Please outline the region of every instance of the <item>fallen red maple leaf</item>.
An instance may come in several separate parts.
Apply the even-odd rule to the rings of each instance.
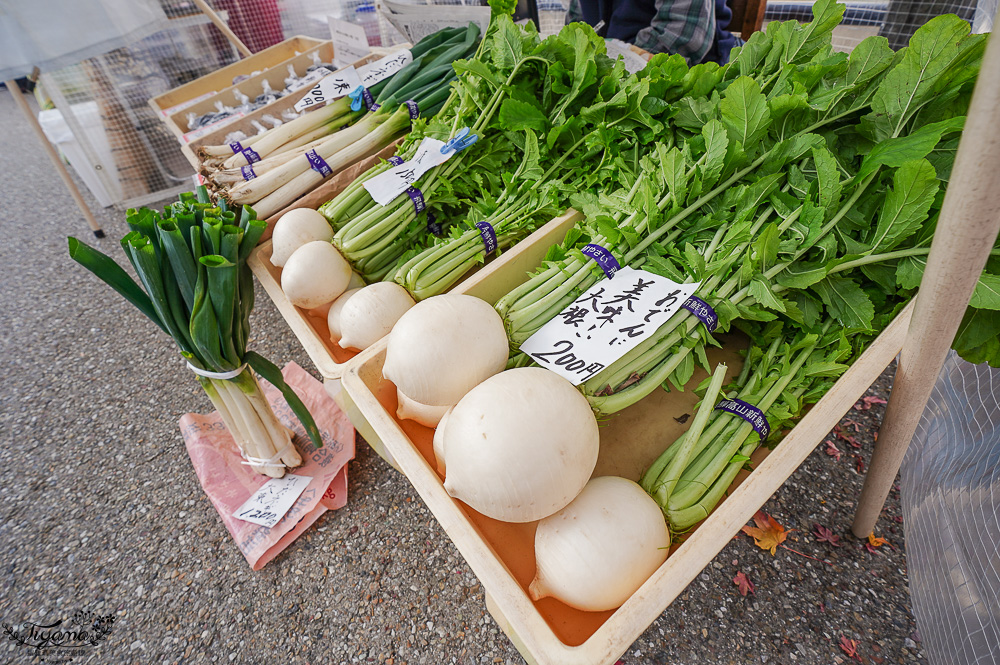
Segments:
[[[773,556],[778,546],[784,542],[791,530],[787,530],[772,517],[760,509],[753,517],[756,527],[746,526],[742,527],[742,532],[754,538],[755,544],[762,549],[770,551]]]
[[[841,636],[839,645],[842,651],[849,657],[857,660],[861,663],[861,658],[857,651],[859,644],[857,640],[847,638],[846,636]]]
[[[817,538],[817,542],[825,542],[834,547],[838,547],[841,545],[839,536],[835,534],[830,529],[814,523],[814,534]]]
[[[850,426],[853,427],[855,432],[858,432],[860,429],[860,424],[855,421],[851,419],[844,419],[843,422],[844,426],[846,427]]]
[[[874,404],[883,405],[887,404],[886,400],[877,396],[865,396],[852,407],[856,410],[863,411],[870,410]]]
[[[855,466],[857,473],[862,474],[864,473],[865,465],[863,458],[859,455],[855,455]]]
[[[841,453],[840,449],[836,447],[835,442],[828,440],[825,442],[826,446],[824,452],[828,455],[835,458],[838,462],[841,457]]]
[[[733,579],[733,581],[737,586],[742,596],[745,596],[749,593],[755,593],[755,586],[745,575],[742,571],[738,571],[736,575]]]

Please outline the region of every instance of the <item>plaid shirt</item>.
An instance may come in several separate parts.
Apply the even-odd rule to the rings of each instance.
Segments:
[[[700,63],[713,44],[716,27],[716,14],[714,0],[656,0],[656,15],[649,26],[640,30],[633,41],[635,45],[651,53],[676,53],[682,55],[690,65]],[[583,15],[579,0],[571,0],[568,19],[572,21],[582,21]],[[620,2],[629,0],[616,0]]]

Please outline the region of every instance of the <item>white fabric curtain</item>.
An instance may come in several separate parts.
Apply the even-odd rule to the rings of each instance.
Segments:
[[[43,72],[69,66],[143,38],[165,27],[167,20],[158,0],[0,0],[0,81],[10,80],[29,74],[36,65]]]

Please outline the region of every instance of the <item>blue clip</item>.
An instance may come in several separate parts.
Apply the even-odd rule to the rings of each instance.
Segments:
[[[363,85],[360,85],[347,95],[352,100],[351,105],[351,111],[360,111],[362,104],[362,97],[365,89]]]
[[[478,135],[473,134],[469,135],[470,129],[466,127],[462,129],[440,149],[441,154],[446,154],[452,151],[459,152],[473,144],[478,140]]]

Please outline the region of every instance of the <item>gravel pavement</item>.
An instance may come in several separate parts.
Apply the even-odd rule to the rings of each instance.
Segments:
[[[252,573],[201,490],[176,425],[184,412],[210,412],[211,405],[166,338],[126,303],[67,258],[65,235],[94,240],[7,91],[0,90],[0,175],[0,262],[3,286],[0,301],[0,432],[0,621],[50,623],[80,610],[116,615],[110,638],[98,647],[75,653],[74,664],[263,663],[510,664],[524,661],[485,610],[483,589],[409,483],[359,441],[357,459],[350,465],[350,497],[346,508],[324,516],[308,533],[260,572]],[[820,447],[763,508],[793,533],[774,556],[740,534],[622,657],[626,665],[765,663],[925,663],[910,608],[898,491],[893,491],[877,532],[891,543],[870,551],[848,531],[863,478],[856,466],[868,461],[882,405],[851,411],[842,427],[860,448],[838,439],[839,460]],[[280,365],[293,360],[315,374],[312,364],[262,291],[253,320],[257,349]],[[98,212],[109,238],[95,244],[122,261],[117,241],[126,230],[121,210]],[[0,660],[13,664],[41,662],[30,650],[5,640]],[[816,538],[816,523],[840,536],[837,547]],[[756,589],[744,598],[732,578],[741,571]],[[885,397],[892,378],[886,373],[868,393]]]

